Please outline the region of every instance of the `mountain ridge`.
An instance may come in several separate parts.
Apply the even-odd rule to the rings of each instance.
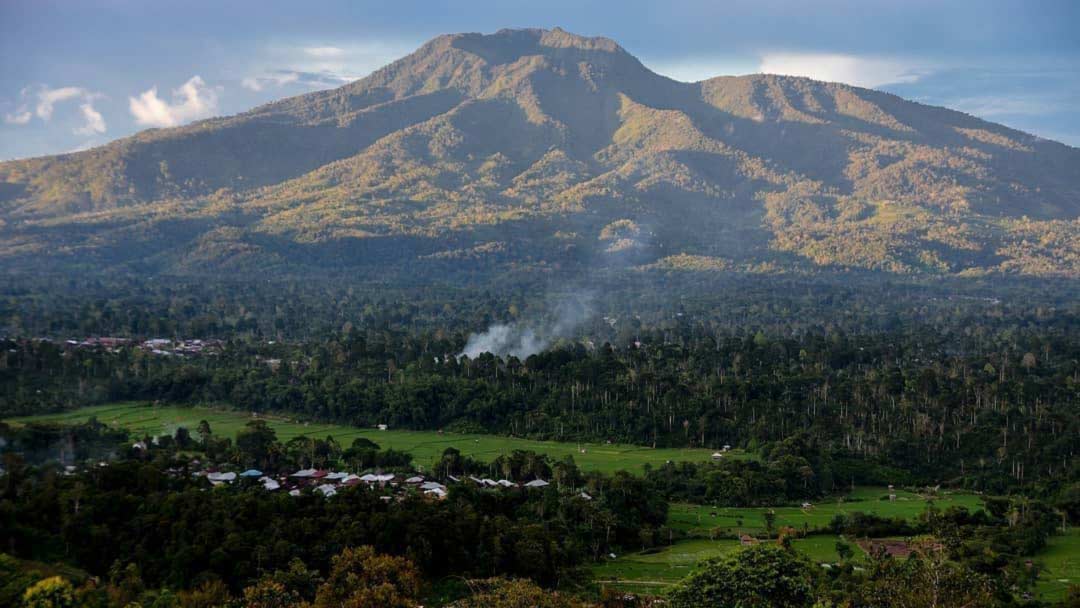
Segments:
[[[927,106],[874,90],[777,75],[721,76],[688,84],[653,73],[613,40],[550,29],[436,36],[417,51],[343,87],[270,102],[243,113],[170,129],[149,130],[82,153],[0,163],[0,259],[62,265],[89,259],[110,268],[134,264],[159,272],[224,272],[234,268],[297,267],[295,249],[326,249],[342,268],[370,268],[372,249],[378,264],[407,265],[475,249],[481,266],[598,263],[672,269],[749,269],[767,267],[810,270],[821,267],[932,274],[996,273],[1080,277],[1080,150],[947,109]],[[613,242],[599,235],[622,221],[638,227]]]

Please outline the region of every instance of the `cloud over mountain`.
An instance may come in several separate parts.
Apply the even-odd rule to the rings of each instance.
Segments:
[[[174,127],[201,118],[212,116],[218,109],[218,94],[216,89],[206,84],[200,76],[195,75],[172,93],[172,102],[168,102],[159,97],[157,86],[152,87],[138,96],[129,98],[129,110],[139,125],[156,127]]]

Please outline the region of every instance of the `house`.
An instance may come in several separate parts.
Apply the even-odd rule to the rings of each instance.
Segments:
[[[740,542],[741,546],[752,546],[758,544],[758,540],[757,539],[746,534],[740,535]]]
[[[299,478],[310,478],[316,473],[316,469],[302,469],[290,475],[290,477]]]
[[[258,478],[263,476],[263,473],[261,471],[254,469],[249,469],[239,474],[240,477],[247,478]]]
[[[336,488],[331,484],[323,484],[316,487],[315,490],[323,494],[323,496],[328,498],[334,496],[337,492]]]
[[[386,424],[378,424],[377,426],[378,430],[383,431],[389,430],[388,429],[388,425]]]
[[[441,488],[434,488],[424,491],[425,496],[432,496],[440,500],[445,499],[448,494],[446,490]]]
[[[724,458],[724,454],[719,452],[715,452],[711,455],[712,460],[720,460]]]
[[[345,472],[329,472],[325,477],[325,481],[331,482],[329,481],[341,482],[348,478],[349,474]]]
[[[412,485],[420,484],[424,483],[424,478],[419,476],[414,476],[406,479],[404,483]]]
[[[583,490],[579,495],[580,498],[584,500],[589,501],[593,500],[593,497]]]
[[[505,488],[516,487],[516,484],[508,480],[504,479],[499,479],[496,483],[500,486]]]
[[[550,485],[549,483],[541,479],[535,479],[525,484],[525,487],[530,488],[542,488],[546,487]]]
[[[446,487],[443,485],[433,481],[429,481],[421,484],[420,489],[426,493],[427,492],[433,490],[439,490],[446,491]]]
[[[725,451],[726,452],[731,450],[731,446],[726,444],[723,447],[723,451]]]
[[[233,472],[220,473],[216,472],[207,473],[207,479],[212,483],[223,483],[221,482],[231,483],[237,479],[237,474]]]
[[[264,476],[258,480],[263,484],[265,491],[273,491],[281,488],[280,483],[273,479],[269,477]]]

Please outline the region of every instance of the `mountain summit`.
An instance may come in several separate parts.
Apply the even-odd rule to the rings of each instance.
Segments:
[[[532,29],[438,36],[413,53],[347,86],[276,101],[235,116],[212,119],[173,129],[153,129],[85,152],[0,163],[0,257],[7,266],[42,268],[111,267],[170,273],[248,271],[377,273],[423,266],[476,268],[484,272],[524,266],[631,265],[646,271],[776,271],[830,268],[941,274],[996,273],[1080,277],[1080,150],[942,108],[926,106],[877,91],[792,77],[756,75],[683,83],[655,74],[613,41],[554,30]]]

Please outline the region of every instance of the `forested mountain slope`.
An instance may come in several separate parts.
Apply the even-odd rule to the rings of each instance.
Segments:
[[[0,163],[0,257],[10,267],[121,267],[150,272],[194,273],[331,271],[373,276],[418,269],[469,268],[485,274],[526,266],[570,269],[614,265],[661,270],[774,272],[848,268],[900,273],[971,274],[993,273],[1080,277],[1080,150],[942,108],[926,106],[873,90],[791,77],[756,75],[683,83],[655,74],[614,42],[555,29],[441,36],[367,77],[339,88],[281,100],[236,116],[212,119],[179,128],[151,130],[85,152]]]

